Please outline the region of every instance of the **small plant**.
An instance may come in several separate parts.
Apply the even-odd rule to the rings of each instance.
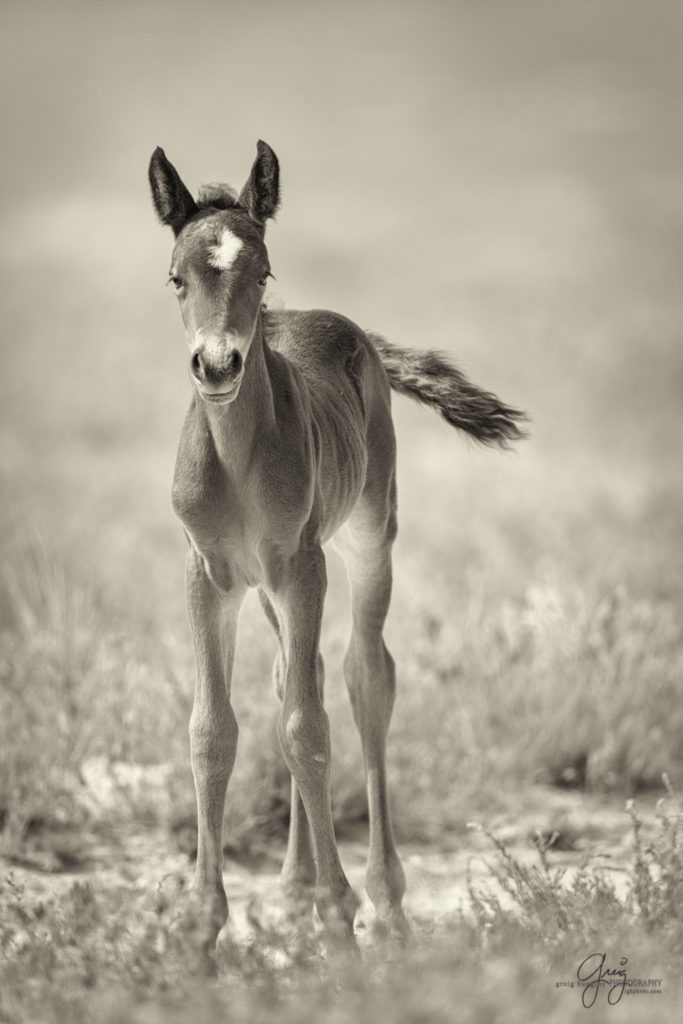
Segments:
[[[668,795],[658,801],[656,811],[659,831],[647,840],[643,835],[644,825],[633,800],[628,801],[627,809],[632,825],[634,859],[629,892],[631,904],[642,920],[647,931],[664,933],[677,951],[683,949],[683,929],[680,922],[680,909],[683,898],[683,856],[680,843],[683,826],[683,809],[666,773],[662,778]]]
[[[508,943],[521,943],[548,962],[565,958],[568,947],[578,947],[593,940],[600,929],[613,927],[627,914],[614,886],[601,867],[591,866],[589,859],[585,857],[576,868],[550,866],[549,852],[552,848],[552,839],[537,835],[535,845],[539,863],[526,865],[510,852],[504,843],[487,829],[480,829],[487,837],[499,856],[489,868],[494,887],[476,888],[470,875],[467,880],[472,913],[481,928],[484,942],[502,951]]]

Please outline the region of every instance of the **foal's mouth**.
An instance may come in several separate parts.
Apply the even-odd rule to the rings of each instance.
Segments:
[[[241,375],[237,380],[220,392],[214,391],[207,391],[202,388],[199,383],[196,383],[197,390],[202,400],[210,404],[217,405],[226,405],[233,401],[237,396],[242,379]]]

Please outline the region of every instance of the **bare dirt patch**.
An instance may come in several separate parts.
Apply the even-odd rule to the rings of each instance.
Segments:
[[[540,789],[529,794],[523,813],[483,821],[459,835],[447,835],[437,846],[402,842],[400,848],[407,880],[406,909],[416,931],[429,930],[460,911],[468,913],[469,887],[489,889],[504,899],[491,869],[499,854],[490,837],[500,841],[520,865],[538,863],[538,841],[547,843],[550,867],[563,869],[569,882],[581,865],[608,874],[618,894],[625,891],[628,866],[632,859],[632,834],[623,801]],[[124,829],[105,835],[45,836],[21,857],[0,858],[2,874],[23,887],[32,902],[60,895],[77,883],[87,883],[96,891],[109,893],[121,890],[142,895],[171,884],[189,886],[194,866],[188,854],[178,851],[169,832],[146,830],[134,834]],[[247,937],[254,908],[262,920],[277,925],[282,912],[278,869],[285,850],[277,844],[261,848],[249,858],[225,855],[224,878],[230,904],[231,926],[235,938]],[[360,839],[340,841],[341,857],[351,883],[363,900],[356,923],[360,933],[372,922],[373,910],[364,893],[366,843]],[[638,801],[645,836],[656,827],[654,799]],[[65,870],[62,852],[66,843],[79,864]]]

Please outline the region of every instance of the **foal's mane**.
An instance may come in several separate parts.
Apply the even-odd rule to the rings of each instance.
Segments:
[[[214,182],[199,187],[197,201],[197,205],[199,209],[205,209],[212,208],[222,210],[233,209],[239,205],[239,194],[237,190],[226,183]]]

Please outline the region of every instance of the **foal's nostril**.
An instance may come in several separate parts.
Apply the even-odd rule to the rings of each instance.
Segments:
[[[240,351],[235,348],[230,354],[228,362],[228,371],[235,376],[241,371],[242,365],[242,357]]]
[[[200,356],[198,352],[194,352],[191,358],[191,366],[192,372],[195,376],[199,376],[201,371],[201,365],[202,367]]]

